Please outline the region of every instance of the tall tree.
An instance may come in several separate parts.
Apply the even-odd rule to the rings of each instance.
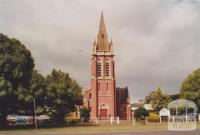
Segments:
[[[34,67],[34,61],[29,50],[18,40],[13,38],[10,38],[0,33],[0,102],[0,127],[5,126],[6,115],[15,111],[19,103],[19,100],[20,96],[23,92],[24,91],[28,90],[29,83],[32,75],[32,71]]]
[[[198,70],[193,71],[193,73],[189,74],[184,80],[181,85],[180,91],[180,95],[182,99],[183,98],[194,101],[196,104],[199,110],[200,110],[200,69],[196,69]]]
[[[146,95],[145,102],[146,103],[147,103],[151,104],[153,108],[154,108],[156,112],[159,112],[163,107],[167,107],[167,105],[170,101],[170,97],[166,94],[164,94],[161,90],[159,86],[157,89],[157,90],[152,91],[147,97]]]
[[[24,91],[23,94],[20,95],[21,106],[20,106],[22,110],[24,110],[26,114],[31,115],[35,114],[34,113],[34,109],[33,104],[34,99],[35,99],[37,107],[41,113],[44,112],[45,112],[45,105],[46,89],[46,85],[45,78],[42,74],[37,71],[39,70],[34,69],[32,73],[32,78],[31,78],[28,91]]]
[[[47,75],[46,79],[47,87],[47,104],[49,108],[49,113],[53,114],[56,121],[59,122],[63,122],[64,120],[64,116],[75,109],[75,105],[78,105],[82,103],[82,95],[81,88],[76,81],[71,78],[68,73],[65,73],[59,70],[58,71],[54,69],[53,69],[50,75]]]

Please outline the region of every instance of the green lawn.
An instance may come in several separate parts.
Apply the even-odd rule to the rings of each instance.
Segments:
[[[50,128],[40,129],[38,130],[38,134],[57,133],[63,133],[67,134],[74,133],[86,133],[103,132],[114,132],[137,131],[160,131],[167,130],[167,123],[156,123],[146,124],[148,125],[137,123],[134,125],[130,123],[122,123],[118,125],[116,124],[111,125],[107,123],[108,124],[104,123],[105,124],[93,125],[86,125],[88,126],[83,125],[70,127],[54,128]],[[36,130],[32,129],[11,129],[9,130],[0,130],[0,133],[9,134],[34,134]],[[198,122],[197,127],[200,128],[200,123],[199,124]]]

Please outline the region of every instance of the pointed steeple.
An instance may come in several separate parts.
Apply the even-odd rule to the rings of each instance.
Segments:
[[[106,33],[105,21],[104,20],[103,12],[102,11],[100,21],[99,32],[102,31]]]
[[[97,50],[104,51],[109,51],[109,46],[107,36],[105,24],[104,19],[103,13],[102,11],[100,22],[99,31],[97,39]]]

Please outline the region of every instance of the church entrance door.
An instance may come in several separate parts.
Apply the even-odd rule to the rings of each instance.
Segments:
[[[108,117],[108,105],[106,104],[102,104],[100,107],[100,119],[107,119]]]
[[[108,113],[108,110],[106,109],[100,109],[100,117],[103,118],[107,118],[108,114],[107,116]]]

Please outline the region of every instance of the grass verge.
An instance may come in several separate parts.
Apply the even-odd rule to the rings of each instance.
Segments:
[[[141,132],[154,131],[166,131],[167,129],[167,123],[153,123],[145,124],[137,123],[134,125],[131,123],[120,123],[119,125],[115,124],[111,125],[107,123],[103,123],[105,124],[93,125],[95,124],[87,125],[81,125],[65,127],[57,128],[46,128],[40,129],[38,130],[38,134],[50,134],[48,133],[55,134],[68,134],[85,133],[89,133],[108,132],[129,132],[127,131],[135,132],[133,131],[138,132],[143,131]],[[10,129],[8,130],[0,130],[0,133],[3,134],[34,134],[36,130],[32,129]],[[197,123],[197,127],[200,128],[200,123]]]

